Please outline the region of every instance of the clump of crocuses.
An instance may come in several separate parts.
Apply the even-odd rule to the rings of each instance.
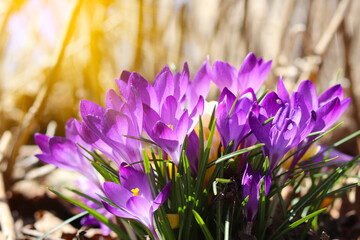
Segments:
[[[36,155],[41,161],[82,174],[85,179],[79,182],[79,191],[72,190],[83,199],[70,201],[93,215],[84,219],[83,224],[101,224],[104,235],[114,230],[121,239],[142,238],[146,235],[154,239],[253,239],[280,239],[296,226],[311,220],[312,224],[303,229],[317,225],[315,217],[327,208],[321,208],[324,198],[330,196],[335,187],[335,182],[346,175],[346,170],[352,167],[358,160],[335,150],[331,147],[317,145],[315,141],[335,129],[334,124],[347,108],[351,98],[345,98],[341,85],[335,85],[318,96],[314,84],[308,80],[301,83],[296,91],[289,94],[280,76],[276,92],[267,92],[263,85],[272,63],[249,53],[239,70],[225,62],[217,61],[211,66],[208,58],[191,80],[187,62],[182,71],[173,73],[167,66],[150,82],[137,73],[124,71],[116,82],[119,91],[111,90],[107,91],[105,107],[83,99],[80,104],[81,121],[70,119],[66,126],[66,137],[50,137],[40,134],[35,135],[35,140],[43,153]],[[219,88],[220,98],[210,103],[207,97],[211,81]],[[313,180],[313,184],[302,197],[298,194],[301,183],[307,176]],[[289,196],[283,197],[281,193],[286,186],[292,187]],[[338,167],[337,171],[323,172],[325,168]],[[350,189],[350,184],[342,189]],[[51,190],[63,197],[56,190]]]

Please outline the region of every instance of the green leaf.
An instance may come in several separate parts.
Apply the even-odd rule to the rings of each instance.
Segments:
[[[263,239],[263,236],[266,231],[264,231],[265,227],[265,220],[266,204],[265,189],[265,185],[264,178],[262,178],[260,184],[259,195],[259,199],[258,210],[259,208],[258,221],[259,225],[258,230],[258,234],[259,238],[257,239]]]
[[[93,209],[77,201],[72,199],[53,189],[49,188],[48,187],[49,190],[60,197],[61,197],[73,204],[83,209],[93,216],[99,221],[105,224],[106,225],[113,231],[117,234],[120,239],[130,240],[126,233],[121,230],[118,226],[107,218],[97,212]]]
[[[237,95],[237,96],[229,112],[228,117],[230,119],[232,112],[238,100],[240,93],[240,91]]]
[[[257,101],[258,103],[259,104],[267,94],[267,93],[270,91],[266,89],[262,94],[263,95],[259,96]]]
[[[281,232],[277,235],[276,234],[275,239],[278,239],[285,234],[293,229],[299,225],[312,218],[316,216],[326,210],[326,208],[324,208],[310,214],[291,224]]]
[[[213,238],[210,232],[200,215],[194,210],[192,210],[194,216],[196,220],[204,234],[205,238],[208,240],[213,240]]]
[[[112,181],[112,178],[111,178],[109,173],[105,170],[96,162],[93,162],[92,160],[91,164],[99,174],[103,177],[105,181]]]
[[[100,206],[102,206],[101,202],[94,198],[90,196],[79,191],[68,187],[63,187],[66,189],[72,192],[77,194],[78,195],[87,199],[99,205]]]
[[[208,168],[212,167],[212,166],[220,163],[236,156],[249,152],[253,150],[261,147],[265,145],[263,143],[259,143],[261,144],[258,144],[251,146],[247,148],[241,149],[231,153],[227,154],[208,164],[207,167]]]
[[[211,129],[212,126],[215,118],[216,106],[214,106],[211,116],[208,126],[208,129]]]

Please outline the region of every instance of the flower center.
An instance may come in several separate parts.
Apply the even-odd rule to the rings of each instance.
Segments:
[[[168,125],[167,125],[172,131],[174,127],[174,126],[170,124]]]
[[[139,189],[137,188],[133,189],[131,191],[133,194],[133,196],[139,196]]]

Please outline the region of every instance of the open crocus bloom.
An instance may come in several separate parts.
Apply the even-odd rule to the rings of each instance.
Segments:
[[[318,97],[316,89],[313,83],[308,80],[301,82],[297,91],[293,92],[290,98],[281,77],[280,77],[277,88],[278,92],[278,95],[282,101],[290,104],[295,108],[296,98],[301,97],[305,103],[305,105],[309,112],[313,112],[315,116],[315,122],[311,132],[324,131],[328,130],[338,119],[344,112],[350,104],[350,98],[346,98],[344,99],[342,86],[338,84],[328,89]],[[305,146],[317,136],[313,136],[311,137],[307,137],[300,141],[295,150],[299,150],[294,156],[288,169],[294,168],[299,161],[307,159],[306,154],[308,152],[312,145]]]
[[[155,239],[159,239],[155,231],[153,217],[155,212],[166,200],[170,191],[171,183],[169,182],[158,195],[155,199],[153,198],[147,178],[146,174],[138,171],[131,167],[125,167],[125,164],[121,164],[119,172],[121,185],[113,182],[104,182],[104,190],[107,196],[116,206],[111,205],[103,201],[103,204],[108,211],[117,216],[124,218],[137,220],[150,230]]]
[[[306,108],[305,103],[301,97],[296,98],[296,107],[292,107],[289,103],[281,101],[281,99],[273,92],[267,95],[263,100],[259,118],[254,114],[250,114],[250,127],[259,142],[264,143],[263,150],[265,156],[269,157],[270,171],[272,171],[289,150],[294,147],[305,138],[311,131],[315,122],[315,117],[313,113],[309,113]],[[262,122],[274,116],[274,119],[269,123],[263,126]]]

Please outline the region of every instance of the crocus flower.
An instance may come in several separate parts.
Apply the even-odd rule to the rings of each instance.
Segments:
[[[250,114],[250,127],[259,142],[264,143],[263,150],[265,156],[269,157],[270,167],[269,165],[270,171],[272,171],[289,150],[294,147],[300,142],[306,138],[313,128],[316,116],[315,116],[314,112],[309,113],[305,105],[304,100],[300,94],[294,97],[294,107],[290,106],[290,104],[286,102],[285,103],[278,97],[276,93],[270,92],[264,99],[261,105],[259,118],[257,118],[255,114]],[[262,122],[273,116],[275,118],[263,127]]]
[[[75,119],[69,119],[66,124],[66,138],[60,137],[51,137],[41,134],[35,134],[35,141],[42,151],[42,153],[35,155],[43,162],[54,165],[60,168],[81,173],[85,178],[77,179],[77,184],[82,192],[100,201],[102,200],[97,194],[104,196],[104,192],[103,191],[95,170],[92,166],[90,162],[85,156],[88,155],[84,150],[77,145],[78,144],[90,151],[94,149],[80,137],[79,133],[81,126],[79,122]],[[110,233],[110,229],[105,225],[98,222],[93,216],[86,216],[81,221],[81,225],[96,225],[100,226],[103,234],[108,236]],[[83,197],[83,201],[86,206],[93,208],[99,207],[97,204]],[[97,211],[105,216],[109,219],[114,219],[104,208],[99,208]]]
[[[137,220],[150,230],[155,239],[159,239],[155,231],[153,219],[154,213],[166,200],[170,191],[171,183],[169,182],[163,189],[155,199],[153,198],[147,178],[146,174],[138,171],[131,167],[126,167],[122,164],[119,171],[121,185],[113,182],[104,182],[104,190],[107,196],[117,207],[109,204],[104,201],[102,202],[106,209],[113,214],[120,217]]]
[[[257,59],[253,53],[249,53],[238,71],[232,66],[226,62],[216,61],[213,66],[211,74],[213,82],[217,85],[221,92],[225,87],[229,89],[235,95],[239,92],[241,92],[248,88],[252,88],[254,92],[257,92],[260,88],[268,74],[270,70],[271,65],[271,61],[264,62],[262,58]]]
[[[119,166],[124,162],[129,163],[137,162],[142,160],[142,144],[139,140],[128,137],[129,136],[137,138],[141,138],[142,122],[142,103],[137,99],[137,95],[134,91],[129,90],[126,101],[123,101],[115,91],[109,89],[106,99],[106,109],[90,101],[82,100],[80,104],[80,111],[83,121],[81,135],[85,140],[113,161]],[[139,170],[143,170],[142,165],[136,163],[135,167]]]
[[[166,102],[168,97],[172,96],[180,106],[179,110],[189,110],[191,113],[196,106],[200,97],[206,98],[209,90],[210,82],[210,74],[209,76],[210,67],[208,58],[203,64],[195,75],[193,80],[191,82],[189,75],[189,71],[187,63],[184,64],[182,73],[176,72],[173,75],[168,66],[165,66],[157,75],[154,80],[153,84],[151,84],[139,74],[135,72],[132,73],[124,71],[120,78],[116,80],[120,93],[126,100],[129,86],[133,87],[138,94],[143,104],[147,105],[157,113],[160,114],[162,107]]]
[[[316,88],[312,82],[308,80],[302,82],[299,86],[297,91],[292,93],[291,100],[289,96],[281,77],[278,82],[278,88],[277,86],[278,95],[283,102],[287,102],[293,105],[294,103],[294,95],[302,95],[305,102],[306,102],[306,106],[309,112],[315,111],[316,115],[316,121],[312,132],[320,131],[324,131],[330,128],[343,113],[347,108],[350,103],[350,98],[344,98],[343,90],[340,84],[338,84],[330,88],[318,97],[316,92]]]
[[[261,175],[259,171],[255,173],[253,171],[250,165],[248,164],[247,164],[243,175],[241,184],[242,190],[242,197],[243,201],[246,197],[249,197],[246,205],[245,206],[245,216],[247,220],[247,222],[254,222],[255,219],[257,214],[258,208],[260,188],[261,180],[264,179],[265,195],[266,197],[270,189],[271,181],[271,176],[270,174],[266,176],[261,177]]]
[[[350,103],[350,98],[344,99],[342,86],[338,84],[330,88],[318,97],[315,86],[312,82],[308,80],[301,82],[296,92],[293,92],[291,98],[289,96],[281,77],[280,78],[278,84],[277,90],[280,98],[285,102],[287,102],[293,105],[294,103],[294,97],[301,95],[305,101],[308,111],[314,111],[316,115],[316,119],[312,132],[325,131],[331,127],[343,113],[347,108]],[[298,162],[306,158],[304,157],[308,151],[311,147],[311,145],[305,146],[306,145],[313,140],[316,136],[308,137],[304,139],[297,145],[296,149],[302,149],[294,155],[289,169],[294,168]]]
[[[160,114],[156,113],[153,109],[146,105],[144,105],[144,130],[152,140],[162,148],[170,157],[175,164],[178,165],[181,152],[182,145],[185,139],[186,135],[191,133],[198,121],[198,116],[202,114],[204,107],[204,101],[201,96],[193,111],[189,114],[188,110],[182,111],[180,106],[174,97],[168,96],[162,107]]]
[[[233,145],[231,150],[233,151],[237,149],[240,143],[244,138],[250,131],[250,127],[248,121],[250,112],[253,112],[253,114],[258,115],[258,111],[259,111],[255,94],[251,88],[247,89],[238,96],[238,98],[225,87],[220,96],[218,106],[215,115],[218,120],[217,121],[216,126],[224,149],[229,145],[231,141],[234,141]]]
[[[54,165],[57,167],[72,171],[75,171],[81,174],[85,177],[90,180],[95,184],[99,184],[98,180],[97,175],[89,160],[84,157],[85,151],[80,148],[76,143],[78,143],[91,151],[92,149],[89,145],[80,138],[78,131],[80,124],[77,120],[73,119],[69,119],[66,125],[66,135],[70,138],[58,137],[51,137],[41,134],[35,134],[35,142],[39,147],[42,153],[36,155],[37,158],[46,163]]]

